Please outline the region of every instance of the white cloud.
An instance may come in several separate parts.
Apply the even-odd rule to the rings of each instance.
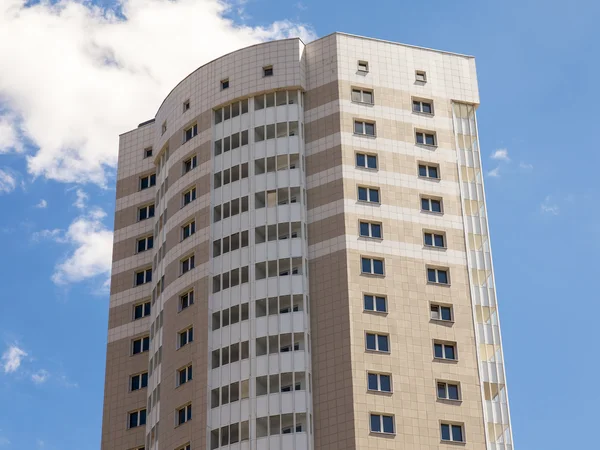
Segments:
[[[267,40],[298,36],[308,42],[316,36],[308,27],[285,20],[272,23],[265,27],[251,27],[237,24],[224,16],[236,5],[220,0],[123,0],[103,8],[78,0],[29,2],[25,0],[4,0],[0,5],[0,42],[18,42],[20,45],[0,45],[0,62],[11,70],[4,70],[0,79],[0,93],[9,115],[5,114],[0,130],[0,148],[6,149],[15,143],[16,136],[24,135],[38,149],[27,157],[28,170],[31,174],[65,182],[91,182],[106,185],[107,174],[117,163],[118,135],[153,117],[162,100],[179,81],[201,65],[228,52]]]
[[[510,161],[510,159],[508,155],[508,150],[504,148],[500,148],[502,149],[497,149],[491,156],[491,158],[495,160],[506,161],[506,162]]]
[[[520,161],[519,167],[524,170],[533,170],[533,165],[529,163],[521,162]]]
[[[487,172],[487,174],[489,177],[493,177],[497,178],[500,177],[500,168],[499,166]]]
[[[554,215],[558,215],[560,211],[560,209],[558,205],[551,200],[553,199],[549,196],[547,196],[542,203],[540,208],[541,208],[542,213],[544,213]]]
[[[86,203],[89,198],[89,197],[83,190],[79,189],[77,189],[76,194],[77,198],[73,205],[79,209],[81,209],[85,208]]]
[[[32,374],[31,377],[32,381],[36,384],[43,384],[48,379],[50,375],[46,370],[42,369]]]
[[[17,184],[17,180],[15,175],[8,171],[8,169],[0,169],[0,194],[13,192],[12,191],[16,188]]]
[[[52,277],[53,282],[60,285],[80,281],[100,275],[109,275],[111,267],[113,232],[106,228],[102,221],[106,214],[103,210],[94,207],[89,214],[76,218],[71,224],[66,232],[62,235],[53,229],[46,234],[57,242],[72,245],[74,249],[65,260],[58,264]]]
[[[41,199],[39,203],[34,206],[37,208],[43,209],[47,208],[48,203],[47,202],[45,199]]]
[[[21,364],[23,358],[27,356],[27,353],[16,345],[11,345],[3,354],[1,360],[4,373],[12,373],[16,372],[19,368]]]
[[[13,115],[8,114],[0,116],[0,153],[6,153],[10,151],[23,152],[23,146],[17,133],[18,124]]]
[[[54,229],[50,230],[46,229],[33,233],[31,239],[36,242],[45,239],[50,239],[60,243],[64,243],[63,234],[63,230],[59,229]]]

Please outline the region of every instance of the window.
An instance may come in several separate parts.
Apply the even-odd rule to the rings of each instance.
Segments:
[[[390,415],[376,414],[370,414],[370,432],[377,433],[394,434],[394,417]]]
[[[220,84],[221,86],[221,90],[224,90],[229,88],[229,79],[223,79],[225,80],[221,80]]]
[[[430,316],[432,320],[451,321],[453,320],[452,308],[449,306],[444,306],[436,304],[431,304],[430,309]]]
[[[152,281],[152,268],[149,268],[138,272],[136,272],[135,277],[135,285],[137,286],[148,283]]]
[[[375,136],[375,123],[373,122],[358,121],[354,121],[354,134],[360,135],[371,136]]]
[[[192,305],[194,302],[194,291],[190,291],[180,296],[179,305],[179,309],[180,311],[185,309]]]
[[[182,260],[181,263],[181,274],[185,274],[186,273],[195,267],[195,259],[194,255],[192,255],[187,258]]]
[[[132,342],[132,353],[133,355],[145,352],[149,350],[149,346],[150,340],[149,336],[146,336],[141,338],[135,339]]]
[[[360,221],[359,225],[360,233],[360,237],[378,238],[382,238],[381,223],[375,223]]]
[[[182,240],[186,239],[195,233],[195,221],[192,221],[182,227]]]
[[[151,303],[152,302],[148,301],[146,302],[140,303],[134,306],[134,320],[136,320],[150,315],[151,311]]]
[[[448,270],[446,269],[431,268],[427,268],[427,279],[429,283],[444,284],[449,284]]]
[[[153,152],[152,146],[148,148],[144,149],[144,158],[147,158],[152,156]]]
[[[183,111],[184,113],[190,109],[190,100],[186,100],[183,104]]]
[[[179,339],[178,337],[179,348],[183,347],[189,343],[193,342],[193,327],[191,327],[179,333],[178,332]]]
[[[148,236],[137,240],[137,252],[140,253],[149,250],[153,248],[153,236]]]
[[[178,448],[177,450],[191,450],[191,444],[187,443],[189,444],[187,444],[183,446]]]
[[[177,408],[177,413],[176,417],[177,421],[177,425],[181,425],[191,420],[192,416],[192,406],[193,405],[189,404],[185,406],[178,409]]]
[[[184,193],[183,196],[183,206],[185,206],[192,202],[192,201],[196,199],[196,188],[194,187]]]
[[[274,66],[271,65],[263,67],[263,76],[265,77],[272,76],[273,74],[273,67]]]
[[[443,234],[439,234],[431,232],[424,232],[424,242],[425,246],[443,248],[445,248],[445,237]]]
[[[361,270],[363,274],[384,275],[384,261],[380,259],[361,257]]]
[[[413,112],[414,112],[433,115],[433,106],[431,101],[413,100]]]
[[[353,88],[352,91],[351,98],[352,102],[361,103],[372,104],[374,103],[373,98],[373,91],[371,90]]]
[[[164,134],[167,130],[167,121],[163,122],[161,129],[161,134],[164,135]]]
[[[459,385],[457,384],[442,382],[437,382],[437,395],[439,399],[454,400],[460,400],[459,393]]]
[[[178,379],[177,377],[178,386],[182,385],[192,380],[192,365],[188,366],[178,370]]]
[[[442,212],[442,203],[440,199],[435,199],[423,197],[421,199],[421,207],[422,211],[427,211],[431,212],[440,213]]]
[[[462,425],[455,424],[441,423],[441,437],[442,441],[460,442],[464,442],[463,429]]]
[[[139,221],[146,220],[146,219],[154,217],[155,211],[154,204],[150,204],[152,205],[147,205],[140,208],[139,207],[138,214],[138,219]]]
[[[416,139],[416,143],[419,144],[425,145],[434,146],[436,145],[436,141],[435,134],[428,132],[418,131],[415,133]]]
[[[367,73],[369,70],[368,62],[366,61],[359,60],[358,63],[358,71],[360,72]]]
[[[369,294],[364,294],[364,310],[368,311],[381,312],[387,312],[387,304],[386,297],[382,296],[378,296]]]
[[[358,200],[360,201],[374,203],[380,203],[379,194],[379,189],[375,188],[362,187],[358,186]]]
[[[437,359],[453,360],[453,361],[457,359],[456,356],[455,344],[434,342],[434,357]]]
[[[426,178],[437,179],[441,178],[439,176],[439,170],[438,166],[434,166],[422,164],[419,164],[418,168],[419,172],[419,177]]]
[[[372,155],[361,153],[356,153],[356,167],[360,168],[373,169],[378,169],[377,160],[377,155]]]
[[[366,333],[366,349],[372,351],[385,352],[389,352],[389,336],[384,334]]]
[[[387,392],[392,392],[391,383],[391,376],[386,374],[368,373],[368,390],[372,391]]]
[[[195,154],[194,156],[188,159],[183,162],[183,170],[184,174],[186,174],[196,167],[197,167],[197,157]]]
[[[145,373],[138,374],[130,377],[130,390],[132,391],[136,391],[147,387],[148,379],[148,372],[143,372]]]
[[[150,174],[152,175],[145,176],[140,178],[140,190],[144,190],[156,185],[156,174]]]
[[[427,81],[426,72],[424,71],[417,70],[415,73],[416,81],[425,83]]]
[[[135,428],[140,426],[144,426],[146,423],[146,409],[142,409],[137,411],[131,412],[129,414],[129,428]]]
[[[198,132],[198,128],[197,124],[194,124],[194,125],[184,130],[184,142],[186,142],[193,138],[193,137],[197,136]]]

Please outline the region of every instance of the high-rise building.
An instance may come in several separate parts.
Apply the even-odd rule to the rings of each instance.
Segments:
[[[513,450],[476,116],[479,100],[474,57],[338,33],[304,44],[299,38],[263,43],[228,54],[197,69],[178,84],[164,100],[155,117],[120,137],[102,444],[102,450],[303,450],[434,449]]]

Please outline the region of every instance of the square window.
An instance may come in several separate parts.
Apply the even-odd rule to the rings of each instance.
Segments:
[[[384,275],[384,264],[383,260],[379,259],[362,257],[361,260],[361,268],[363,274]]]
[[[361,237],[366,237],[382,239],[381,224],[377,223],[365,222],[361,221],[359,224],[359,232]]]
[[[366,349],[368,350],[382,352],[389,352],[389,336],[382,334],[366,333]]]
[[[143,426],[146,424],[146,409],[142,409],[137,411],[131,412],[129,414],[129,428],[134,428],[138,427]]]
[[[439,179],[439,171],[438,166],[423,164],[419,164],[418,169],[419,173],[419,177],[424,178],[435,179]]]
[[[190,109],[190,100],[186,100],[183,104],[183,111],[184,113]]]
[[[431,304],[430,309],[431,313],[430,315],[431,319],[436,320],[448,321],[450,322],[453,320],[452,315],[452,307],[448,306],[444,306],[435,304]]]
[[[463,431],[463,426],[461,425],[455,424],[441,423],[441,438],[443,441],[458,442],[464,442]]]
[[[194,291],[190,291],[182,295],[180,295],[179,304],[179,309],[180,311],[185,309],[192,305],[194,302]]]
[[[183,162],[183,173],[185,174],[189,172],[193,169],[197,167],[197,157],[195,154],[194,156],[188,159]]]
[[[432,115],[433,113],[433,105],[432,101],[428,100],[427,101],[423,100],[413,100],[413,112]]]
[[[442,234],[430,232],[424,232],[424,240],[425,246],[441,248],[445,248],[445,236]]]
[[[189,343],[193,342],[193,327],[191,327],[179,333],[178,334],[178,348],[180,348],[188,344]]]
[[[220,84],[221,86],[221,90],[224,90],[229,88],[229,79],[223,79],[225,80],[221,80]]]
[[[136,320],[150,315],[151,309],[151,301],[146,301],[148,302],[140,303],[134,306],[134,320]]]
[[[360,153],[356,153],[356,167],[360,168],[371,169],[377,169],[377,155],[372,155]]]
[[[379,194],[379,189],[375,188],[370,188],[358,186],[358,200],[360,201],[372,203],[380,203]]]
[[[394,434],[394,417],[390,415],[376,414],[370,414],[370,424],[371,432],[380,433],[390,434]]]
[[[426,72],[424,71],[417,70],[415,73],[416,81],[425,83],[427,81]]]
[[[185,206],[192,202],[192,201],[196,199],[196,188],[194,187],[184,193],[183,196],[183,206]]]
[[[192,380],[192,365],[188,366],[178,370],[177,381],[177,385],[180,386]]]
[[[375,137],[375,122],[370,122],[360,121],[354,120],[354,133],[358,135],[368,136]]]
[[[192,408],[191,404],[185,406],[178,409],[177,412],[176,416],[177,420],[177,425],[181,425],[191,420],[192,416]]]
[[[458,359],[456,357],[455,345],[448,343],[444,343],[434,342],[434,357],[437,359],[454,360]]]
[[[150,174],[152,175],[145,176],[140,178],[140,190],[144,190],[156,185],[156,174]]]
[[[421,207],[422,211],[427,211],[437,213],[442,213],[442,201],[438,199],[429,198],[425,197],[421,197]]]
[[[417,131],[415,133],[415,140],[416,144],[426,145],[431,146],[437,146],[436,141],[435,134],[431,132]]]
[[[358,72],[367,73],[368,73],[369,69],[369,66],[367,61],[358,60]]]
[[[273,74],[273,66],[271,65],[269,66],[267,66],[263,67],[263,76],[265,77],[272,76]]]
[[[144,149],[144,158],[147,158],[152,156],[153,152],[152,146],[148,148]]]
[[[195,221],[192,221],[182,227],[182,240],[186,239],[195,233]]]
[[[356,103],[373,104],[373,91],[364,89],[353,88],[351,94],[351,101]]]
[[[432,283],[441,284],[449,284],[448,272],[446,269],[428,268],[427,271],[427,276],[428,282]]]

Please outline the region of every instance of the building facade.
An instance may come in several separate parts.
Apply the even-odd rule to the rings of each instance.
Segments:
[[[204,65],[180,82],[165,99],[155,118],[120,136],[102,443],[102,450],[276,450],[391,449],[432,450],[460,445],[466,449],[513,450],[475,110],[480,103],[473,57],[337,33],[305,45],[299,38],[270,42],[242,49]]]

